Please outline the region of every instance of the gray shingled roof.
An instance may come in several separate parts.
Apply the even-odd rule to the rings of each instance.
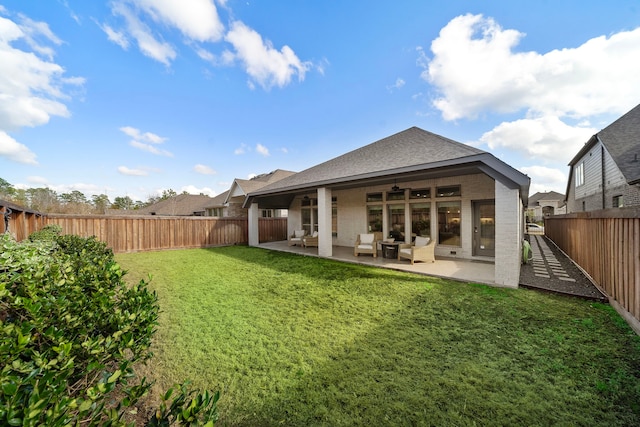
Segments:
[[[199,195],[181,194],[140,209],[135,211],[136,214],[145,214],[185,216],[189,216],[194,214],[194,212],[203,212],[207,207],[212,205],[213,198],[205,195]]]
[[[416,127],[405,130],[310,168],[263,188],[261,192],[282,188],[322,182],[329,182],[352,177],[365,176],[370,174],[424,164],[440,162],[483,153],[485,152],[476,148],[451,140]]]
[[[609,152],[629,184],[640,182],[640,104],[634,108],[600,132],[598,136]]]
[[[295,174],[296,172],[279,169],[265,174],[260,175],[249,180],[235,178],[234,182],[243,192],[245,195],[258,190],[270,184],[278,181]],[[228,203],[228,195],[226,201]]]
[[[599,139],[603,144],[624,176],[628,184],[634,184],[640,182],[640,104],[631,110],[592,137],[571,161],[569,165],[573,167],[587,151],[591,149]]]
[[[320,186],[342,184],[383,177],[393,177],[408,173],[427,170],[449,170],[451,175],[463,173],[462,167],[467,167],[466,173],[471,173],[468,165],[473,165],[473,171],[496,172],[494,175],[512,182],[523,189],[523,199],[528,197],[529,178],[483,150],[466,145],[416,127],[413,127],[317,165],[264,187],[250,194],[245,204],[253,197],[294,191]]]
[[[229,190],[226,190],[226,191],[212,198],[211,203],[212,204],[208,204],[205,208],[213,208],[224,207],[227,197],[229,193]]]

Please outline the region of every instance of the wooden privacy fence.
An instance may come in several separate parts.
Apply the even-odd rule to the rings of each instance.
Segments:
[[[26,209],[14,204],[0,200],[0,235],[7,231],[19,241],[26,239],[31,233],[42,228],[46,222],[44,215],[38,212]]]
[[[0,213],[12,212],[2,218],[0,232],[4,232],[7,225],[11,234],[19,241],[24,240],[32,233],[47,225],[60,225],[63,234],[73,234],[85,237],[94,236],[108,245],[115,253],[173,249],[195,248],[243,244],[248,244],[248,218],[180,217],[148,216],[120,216],[43,214],[27,210],[0,200]],[[287,218],[259,218],[260,243],[287,239]]]
[[[583,212],[549,217],[545,219],[545,234],[592,278],[596,284],[636,319],[640,321],[640,208],[623,208],[589,212]]]

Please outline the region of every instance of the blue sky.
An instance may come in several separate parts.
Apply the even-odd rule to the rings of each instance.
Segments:
[[[60,193],[77,190],[90,195],[127,196],[142,201],[167,189],[214,195],[227,190],[233,180],[279,169],[299,171],[413,126],[486,150],[532,178],[532,191],[565,191],[569,160],[594,133],[640,103],[640,3],[636,1],[413,1],[381,2],[373,1],[95,0],[0,0],[0,176],[18,188],[48,187]]]

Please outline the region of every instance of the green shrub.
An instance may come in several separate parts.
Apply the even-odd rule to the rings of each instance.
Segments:
[[[53,241],[61,234],[62,230],[61,226],[53,224],[54,225],[48,225],[44,227],[40,230],[32,233],[28,236],[30,241]]]
[[[15,242],[6,234],[0,240],[0,358],[4,363],[0,376],[0,425],[45,425],[50,426],[83,425],[125,425],[127,413],[151,387],[144,378],[138,381],[134,375],[133,365],[152,356],[149,348],[157,323],[159,309],[156,294],[149,292],[145,280],[129,288],[122,279],[125,273],[114,260],[113,252],[97,239],[66,235],[61,237],[58,230],[52,227],[22,243]],[[168,425],[171,420],[187,425],[215,421],[217,414],[217,394],[214,399],[207,393],[194,393],[179,385],[181,392],[167,410],[166,404],[156,411],[154,425]],[[177,411],[188,416],[176,417]]]

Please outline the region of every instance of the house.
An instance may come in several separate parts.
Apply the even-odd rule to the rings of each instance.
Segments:
[[[213,198],[210,205],[205,208],[205,216],[218,217],[224,217],[226,208],[227,207],[226,202],[229,192],[228,190],[214,197]]]
[[[627,206],[640,206],[640,104],[599,132],[591,137],[583,147],[569,163],[570,170],[567,188],[567,213],[597,210]]]
[[[503,286],[518,287],[524,224],[524,208],[527,204],[530,178],[488,153],[418,128],[412,127],[278,181],[248,194],[244,207],[249,209],[249,244],[257,247],[259,240],[257,224],[261,209],[289,209],[288,225],[289,235],[294,230],[318,231],[318,255],[331,258],[334,245],[352,247],[359,233],[378,232],[410,243],[416,235],[427,236],[434,240],[436,257],[450,257],[495,263],[495,283]]]
[[[179,216],[205,216],[206,206],[210,205],[213,199],[210,196],[202,195],[180,194],[139,209],[134,210],[120,211],[124,214],[137,215]]]
[[[249,193],[260,189],[270,184],[295,174],[295,172],[278,169],[269,173],[262,174],[248,180],[235,178],[229,190],[224,193],[224,199],[220,196],[215,197],[215,203],[207,207],[207,214],[211,213],[211,216],[230,217],[247,217],[248,213],[247,209],[243,207],[246,198]],[[266,218],[287,217],[287,209],[261,209],[260,216]]]
[[[565,214],[566,210],[565,195],[554,191],[550,191],[548,192],[538,192],[528,198],[527,214],[528,222],[537,222],[541,221],[546,217],[556,215]]]

